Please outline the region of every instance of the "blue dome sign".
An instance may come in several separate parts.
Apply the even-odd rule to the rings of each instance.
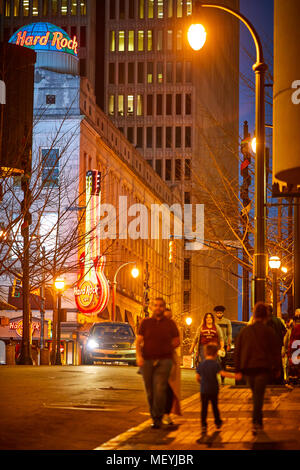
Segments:
[[[51,51],[67,53],[77,57],[78,51],[78,43],[75,35],[72,40],[64,30],[50,23],[44,23],[40,22],[24,26],[14,33],[14,35],[10,38],[9,43],[29,48],[38,51]]]

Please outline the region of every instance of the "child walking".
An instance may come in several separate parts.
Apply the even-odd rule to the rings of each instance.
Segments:
[[[198,382],[201,384],[201,405],[202,403],[201,415],[202,433],[205,434],[207,430],[207,415],[209,402],[211,401],[217,429],[220,429],[222,425],[222,421],[220,415],[218,407],[218,398],[219,388],[218,375],[219,373],[222,377],[235,378],[235,374],[229,373],[222,370],[219,361],[217,360],[218,346],[215,344],[207,344],[205,351],[205,360],[199,363],[196,371],[197,373],[196,377]]]

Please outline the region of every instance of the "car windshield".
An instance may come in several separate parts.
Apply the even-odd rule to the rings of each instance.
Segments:
[[[95,328],[93,332],[93,336],[95,336],[101,339],[110,341],[111,339],[112,341],[119,340],[131,340],[135,337],[134,336],[132,329],[129,325],[103,325],[95,327]]]

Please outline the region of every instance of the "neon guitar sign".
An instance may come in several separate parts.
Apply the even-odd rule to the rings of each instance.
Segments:
[[[85,229],[86,231],[85,252],[80,255],[80,277],[74,292],[77,307],[83,314],[90,315],[100,313],[106,308],[109,298],[109,287],[108,282],[104,274],[105,257],[100,255],[100,229],[99,225],[100,219],[101,191],[101,173],[95,169],[86,173],[86,214]]]

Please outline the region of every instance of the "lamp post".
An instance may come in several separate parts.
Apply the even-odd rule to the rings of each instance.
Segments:
[[[132,261],[125,263],[118,267],[118,269],[116,270],[112,284],[112,311],[111,320],[115,322],[116,316],[116,304],[117,284],[117,276],[121,269],[131,264],[136,264],[136,262]],[[134,267],[131,272],[132,277],[135,279],[139,276],[139,272],[138,268]]]
[[[56,346],[56,352],[55,365],[62,365],[61,358],[61,353],[60,348],[61,344],[61,302],[62,294],[65,288],[65,281],[61,279],[56,279],[54,284],[57,291],[58,302],[57,309],[58,313],[56,314],[58,315],[57,324]]]
[[[197,13],[202,8],[215,8],[226,12],[239,19],[248,29],[254,41],[256,50],[256,62],[253,66],[256,78],[255,83],[256,105],[255,117],[256,137],[255,181],[255,229],[254,264],[253,268],[254,282],[254,297],[255,303],[258,301],[265,301],[265,290],[267,265],[266,242],[266,180],[265,175],[266,171],[265,156],[265,74],[267,70],[267,66],[264,60],[262,44],[259,36],[252,24],[248,19],[239,12],[235,10],[222,5],[214,4],[209,4],[199,1],[195,5]],[[206,32],[202,25],[198,24],[190,27],[188,34],[188,39],[191,46],[194,50],[200,50],[203,46],[206,40]]]
[[[277,256],[271,256],[269,260],[269,266],[272,271],[273,275],[273,287],[272,285],[273,291],[273,312],[276,317],[277,317],[278,312],[277,311],[277,290],[278,276],[278,272],[281,266],[281,261],[279,257]]]

